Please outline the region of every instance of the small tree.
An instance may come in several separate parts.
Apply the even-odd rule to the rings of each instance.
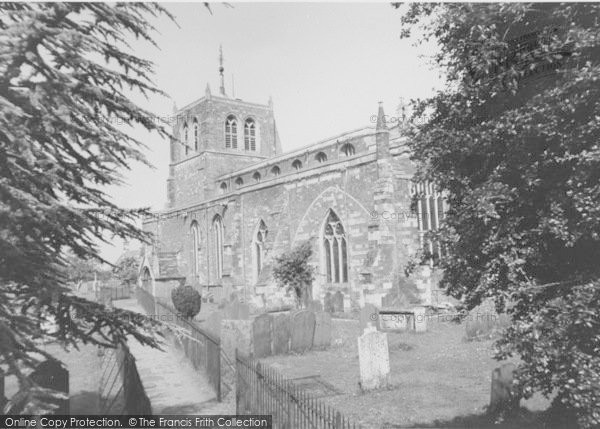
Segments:
[[[273,275],[280,287],[285,287],[288,291],[293,290],[299,307],[305,306],[311,298],[312,292],[312,283],[314,279],[314,268],[308,263],[312,253],[312,247],[310,242],[307,241],[300,244],[290,251],[283,254],[275,259],[275,266],[273,270]]]
[[[191,319],[195,317],[200,312],[201,306],[201,294],[190,285],[185,286],[180,286],[172,290],[171,297],[175,308],[183,317]]]
[[[130,288],[136,283],[138,276],[138,261],[133,257],[126,257],[121,259],[113,269],[113,273],[121,282],[123,284]]]

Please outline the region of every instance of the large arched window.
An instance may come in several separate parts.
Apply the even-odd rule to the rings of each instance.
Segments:
[[[213,233],[213,251],[214,255],[215,265],[216,274],[217,278],[222,278],[223,274],[223,226],[222,219],[220,215],[216,215],[213,219],[212,225]]]
[[[199,275],[199,259],[200,237],[200,232],[197,221],[193,221],[191,226],[192,246],[192,263],[193,275],[197,282],[198,281]]]
[[[253,241],[254,251],[254,271],[255,281],[257,281],[260,274],[262,270],[264,265],[265,253],[265,244],[268,232],[265,222],[261,220],[256,231],[255,236]]]
[[[233,115],[227,116],[225,127],[225,147],[230,148],[237,149],[237,118]]]
[[[195,118],[193,124],[193,128],[194,150],[197,152],[199,149],[199,127],[198,123],[196,119]]]
[[[235,181],[236,187],[239,188],[244,185],[242,184],[244,183],[242,177],[238,177]]]
[[[250,118],[245,120],[244,129],[244,138],[245,150],[256,151],[256,128],[254,120]]]
[[[427,237],[429,233],[438,231],[445,216],[445,202],[443,196],[438,190],[434,183],[427,181],[426,182],[412,183],[410,192],[413,198],[416,202],[417,222],[421,246],[424,252],[430,259],[430,263],[434,265],[438,264],[441,257],[444,256],[444,250],[442,245],[439,241]]]
[[[280,168],[277,166],[273,166],[270,171],[271,171],[271,175],[272,174],[275,176],[279,176],[281,172]]]
[[[255,172],[252,177],[253,177],[253,180],[257,183],[261,181],[261,176],[259,172]]]
[[[300,160],[296,159],[292,164],[292,169],[293,167],[296,171],[300,171],[298,170],[302,169],[302,162]]]
[[[326,219],[323,232],[323,247],[324,269],[328,283],[344,283],[348,281],[347,241],[344,228],[338,216],[331,209]]]

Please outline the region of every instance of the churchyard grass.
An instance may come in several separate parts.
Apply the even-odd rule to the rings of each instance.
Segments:
[[[477,420],[475,426],[484,424],[478,420],[484,413],[490,398],[491,371],[501,364],[492,359],[493,340],[465,341],[465,325],[451,322],[429,323],[429,332],[417,334],[413,332],[388,333],[390,366],[391,370],[388,388],[364,393],[359,386],[359,365],[357,343],[360,323],[356,320],[344,320],[334,319],[333,346],[327,350],[268,357],[262,360],[292,379],[318,375],[341,393],[323,396],[324,401],[360,423],[366,428],[397,427],[441,427],[463,427],[467,422]],[[534,412],[547,408],[549,402],[540,397],[521,403]]]

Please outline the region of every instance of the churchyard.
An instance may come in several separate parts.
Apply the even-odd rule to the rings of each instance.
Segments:
[[[360,329],[358,320],[334,319],[333,341],[330,349],[299,354],[278,355],[267,358],[263,361],[298,383],[303,383],[307,389],[328,403],[368,428],[400,425],[404,427],[433,425],[436,420],[443,426],[452,426],[452,420],[457,419],[455,427],[464,427],[459,418],[483,414],[490,401],[491,372],[501,364],[491,358],[493,340],[465,341],[465,324],[447,323],[429,323],[428,331],[423,333],[407,332],[400,333],[388,332],[389,358],[390,371],[388,385],[377,390],[363,391],[359,385],[361,371],[357,341]],[[548,402],[537,396],[521,404],[533,412],[547,408]]]
[[[498,323],[497,316],[477,312],[459,324],[452,315],[414,313],[380,314],[368,304],[360,312],[331,314],[319,308],[303,311],[279,312],[254,314],[243,304],[234,301],[221,308],[212,303],[203,303],[202,310],[196,319],[204,329],[215,332],[219,325],[223,350],[231,357],[235,352],[235,348],[260,359],[261,363],[277,371],[303,390],[336,409],[366,428],[398,427],[482,427],[488,422],[485,414],[490,404],[492,372],[504,363],[493,359],[493,335],[485,335],[487,327]],[[539,395],[521,403],[519,422],[499,427],[518,427],[526,422],[529,427],[536,427],[540,412],[548,408],[550,402]],[[301,338],[295,338],[292,330],[303,324],[313,328]],[[320,342],[311,347],[302,347],[310,336]]]

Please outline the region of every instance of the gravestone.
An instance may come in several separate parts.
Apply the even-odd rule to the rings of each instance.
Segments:
[[[254,353],[255,357],[260,358],[266,357],[272,355],[272,317],[268,314],[262,314],[254,319],[253,324],[253,335]]]
[[[379,317],[379,312],[376,306],[372,304],[367,303],[360,311],[360,323],[359,325],[361,334],[369,325],[374,326],[377,330],[381,329]]]
[[[306,310],[297,311],[292,317],[291,325],[291,350],[298,353],[302,353],[312,348],[315,326],[315,314]]]
[[[343,312],[344,310],[344,296],[342,292],[341,291],[337,291],[333,296],[333,304],[334,312]]]
[[[412,325],[408,325],[413,321],[414,317],[414,313],[406,311],[396,310],[382,310],[379,314],[380,326],[380,330],[385,331],[405,331],[409,329],[412,329]]]
[[[224,311],[224,318],[232,320],[248,320],[250,314],[249,307],[246,303],[241,303],[236,299],[235,299],[225,306]]]
[[[250,356],[253,352],[253,348],[252,321],[248,320],[234,320],[224,319],[221,323],[221,347],[231,362],[235,357],[235,353],[236,347],[243,356]]]
[[[390,370],[388,342],[387,333],[378,332],[374,327],[369,326],[362,335],[358,337],[358,344],[360,375],[360,386],[362,390],[371,390],[386,387],[388,383]]]
[[[414,319],[414,328],[415,332],[427,332],[427,316],[425,307],[416,307],[413,309]]]
[[[331,315],[322,311],[315,313],[315,327],[313,341],[313,349],[323,349],[327,348],[331,345],[332,335],[332,329],[333,327],[332,322]]]
[[[290,314],[281,314],[273,317],[273,332],[272,336],[273,340],[272,347],[272,351],[273,355],[285,354],[289,352],[290,348],[291,326]]]
[[[323,307],[322,303],[318,300],[313,300],[309,302],[308,307],[307,309],[316,313],[321,312],[323,311]]]
[[[60,362],[53,360],[46,360],[37,366],[31,376],[33,381],[41,387],[52,389],[65,393],[68,398],[69,388],[69,372],[64,368]],[[65,399],[56,399],[51,400],[51,403],[58,406],[53,412],[53,414],[61,415],[65,415],[69,414],[69,398]]]
[[[325,312],[332,313],[335,311],[333,296],[330,291],[325,294],[324,301]]]
[[[221,322],[223,318],[222,312],[218,311],[212,311],[206,320],[205,324],[206,330],[217,337],[220,337],[221,326]]]
[[[513,363],[506,363],[492,371],[491,391],[490,404],[489,410],[491,413],[506,412],[510,413],[518,410],[520,400],[518,396],[516,396],[513,384],[513,378],[516,367]]]

